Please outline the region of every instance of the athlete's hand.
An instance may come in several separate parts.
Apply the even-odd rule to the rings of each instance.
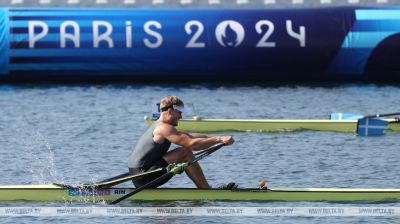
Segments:
[[[172,163],[170,164],[166,167],[167,171],[168,172],[177,165],[175,164],[177,163]]]
[[[221,142],[227,145],[230,145],[234,143],[234,140],[232,136],[221,136],[220,138]]]

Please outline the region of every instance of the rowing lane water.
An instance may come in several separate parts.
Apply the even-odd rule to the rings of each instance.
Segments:
[[[184,101],[196,104],[197,114],[203,117],[220,118],[321,119],[327,119],[331,112],[345,112],[371,114],[398,111],[400,88],[395,86],[357,85],[342,85],[322,87],[310,86],[246,86],[188,85],[157,86],[120,84],[103,86],[81,85],[74,86],[40,85],[0,85],[0,174],[0,184],[36,184],[57,182],[76,183],[99,180],[127,171],[127,158],[136,140],[146,128],[142,117],[151,113],[152,104],[166,95],[179,95]],[[399,188],[399,134],[389,132],[383,137],[363,138],[347,133],[337,133],[303,131],[279,133],[226,133],[234,136],[237,142],[232,146],[226,147],[200,162],[213,187],[235,180],[241,187],[257,187],[258,180],[266,178],[269,187],[339,187],[362,188]],[[67,216],[63,217],[20,217],[17,222],[38,223],[54,221],[58,223],[68,223],[80,221],[94,223],[124,222],[167,223],[171,222],[178,223],[196,222],[203,223],[246,222],[291,223],[319,223],[323,222],[338,223],[391,223],[398,218],[358,217],[102,217],[83,218]],[[360,204],[316,202],[278,202],[264,203],[242,202],[173,202],[141,203],[123,202],[119,206],[129,207],[142,206],[218,206],[222,207],[243,206],[259,207],[298,206],[356,206]],[[185,175],[175,177],[166,187],[195,187]],[[59,203],[0,202],[0,206],[64,206]],[[362,206],[400,206],[398,202],[378,204],[369,203]],[[0,222],[16,222],[15,218],[3,217]],[[93,206],[93,204],[66,204],[65,206]]]

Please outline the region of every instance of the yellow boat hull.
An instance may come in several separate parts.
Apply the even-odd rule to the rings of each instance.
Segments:
[[[306,130],[319,131],[346,132],[350,132],[355,133],[357,126],[357,120],[267,120],[245,119],[209,119],[196,118],[192,119],[181,119],[177,127],[179,130],[191,132],[221,132],[226,131],[249,132],[280,132]],[[392,123],[386,128],[391,131],[400,131],[400,123]],[[154,121],[145,117],[146,123],[150,126]],[[388,121],[396,121],[393,119],[384,119]]]
[[[158,189],[151,189],[145,190],[129,198],[132,201],[224,201],[364,201],[366,200],[371,201],[392,199],[400,200],[400,189],[352,189],[330,188],[309,188],[287,189],[238,189],[232,190],[210,189],[182,188],[160,188]],[[0,201],[15,201],[19,200],[30,201],[82,201],[89,202],[114,200],[128,193],[134,189],[130,188],[121,188],[81,189],[63,187],[49,184],[51,185],[28,185],[0,186]]]

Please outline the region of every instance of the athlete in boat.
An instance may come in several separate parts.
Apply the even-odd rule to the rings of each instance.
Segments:
[[[137,174],[148,171],[154,170],[161,167],[166,168],[169,164],[176,164],[187,161],[192,161],[194,157],[193,151],[203,150],[216,144],[221,143],[229,145],[234,143],[234,139],[230,136],[213,136],[196,133],[188,133],[176,130],[179,121],[182,117],[182,112],[184,112],[184,102],[175,96],[166,96],[160,102],[160,116],[158,120],[141,136],[129,158],[128,165],[130,174]],[[195,184],[199,188],[211,188],[207,181],[199,164],[197,163],[191,166],[185,171],[189,177]],[[155,173],[151,175],[147,175],[143,177],[134,179],[133,182],[137,188],[149,182],[166,173],[166,169],[165,171]],[[162,182],[154,184],[149,188],[155,188],[167,182],[167,180]],[[168,151],[172,142],[180,147]]]

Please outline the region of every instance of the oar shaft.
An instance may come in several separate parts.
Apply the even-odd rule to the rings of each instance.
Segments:
[[[364,116],[366,118],[372,118],[377,117],[377,118],[381,117],[392,116],[396,115],[400,115],[400,112],[397,112],[393,113],[379,114]]]
[[[201,153],[199,153],[199,154],[194,160],[189,163],[189,165],[190,165],[197,162],[198,161],[207,156],[211,154],[219,149],[225,145],[224,143],[220,143],[218,144],[217,144],[205,150]]]
[[[107,179],[97,183],[87,184],[83,184],[76,187],[83,188],[100,188],[111,187],[127,181],[131,180],[148,175],[156,173],[163,171],[164,168],[159,168],[157,169],[145,172],[132,175],[129,175],[129,173],[120,175],[113,178]]]

